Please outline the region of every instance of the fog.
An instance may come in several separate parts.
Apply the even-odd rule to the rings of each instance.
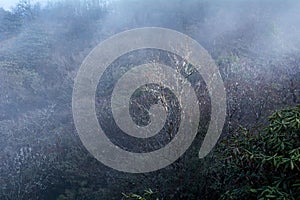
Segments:
[[[20,200],[25,199],[148,199],[247,199],[264,197],[264,187],[275,187],[275,182],[264,182],[264,178],[275,169],[268,165],[250,169],[256,157],[248,158],[245,153],[252,150],[243,151],[235,146],[240,139],[252,135],[262,135],[270,122],[269,116],[275,111],[300,105],[300,1],[267,0],[263,1],[205,0],[148,0],[41,0],[33,1],[25,0],[17,1],[1,0],[0,5],[0,179],[0,199]],[[145,153],[161,149],[175,139],[182,119],[180,98],[167,88],[157,84],[144,85],[137,89],[130,99],[130,114],[134,123],[145,126],[151,122],[150,107],[155,104],[162,105],[167,113],[166,123],[156,136],[144,139],[132,137],[117,125],[111,106],[113,91],[119,79],[135,66],[147,63],[161,63],[179,71],[192,86],[199,101],[200,120],[192,123],[198,124],[198,130],[193,142],[184,154],[168,166],[152,172],[142,173],[128,173],[111,168],[96,159],[81,140],[72,109],[72,98],[76,78],[95,47],[118,33],[144,27],[157,27],[175,30],[188,36],[200,44],[213,59],[226,90],[226,118],[219,141],[205,159],[199,159],[198,154],[211,120],[212,102],[207,82],[188,60],[174,53],[157,49],[139,49],[122,55],[110,64],[99,79],[94,104],[98,122],[113,145],[120,149],[136,153]],[[299,198],[299,189],[294,189],[289,182],[291,188],[279,185],[276,191],[286,194],[287,199]],[[236,169],[228,164],[236,155],[250,163]],[[296,167],[288,171],[292,177],[299,177],[299,159],[294,161]],[[264,146],[255,145],[264,153],[269,152]],[[299,133],[296,139],[281,140],[299,142]],[[274,171],[275,177],[277,172],[287,173],[285,169]],[[162,73],[161,80],[167,77]],[[261,174],[256,176],[258,170]]]

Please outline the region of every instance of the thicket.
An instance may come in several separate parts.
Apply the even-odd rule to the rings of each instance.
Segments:
[[[135,194],[135,198],[186,199],[249,198],[297,198],[299,194],[299,152],[299,134],[296,138],[298,127],[292,134],[287,128],[284,135],[280,135],[279,129],[265,130],[255,127],[265,123],[270,112],[287,106],[293,106],[300,103],[300,77],[299,28],[296,23],[299,13],[294,4],[269,2],[228,1],[224,2],[191,0],[187,1],[175,0],[171,3],[167,0],[147,1],[128,0],[124,1],[112,1],[116,4],[108,4],[103,0],[65,0],[49,2],[46,6],[33,5],[27,0],[22,0],[13,10],[9,11],[0,8],[0,154],[0,199],[117,199],[131,197],[130,191]],[[204,159],[199,160],[197,156],[209,119],[209,95],[204,83],[200,81],[199,97],[201,104],[201,120],[197,137],[187,152],[170,166],[155,172],[143,174],[128,174],[116,171],[105,166],[92,157],[83,146],[74,127],[71,108],[73,81],[79,67],[88,53],[100,42],[117,33],[134,27],[156,26],[174,29],[190,36],[200,43],[212,56],[219,68],[227,92],[228,114],[221,140],[214,151]],[[130,55],[126,55],[116,63],[117,74],[130,63],[151,60],[163,63],[168,59],[151,51],[152,58],[140,51]],[[282,124],[281,131],[292,125],[285,113],[295,113],[291,111],[278,111],[283,118],[272,119],[275,125]],[[286,16],[285,10],[292,16]],[[294,15],[290,8],[295,8]],[[123,191],[127,196],[120,195]],[[129,145],[127,139],[124,145]],[[266,141],[273,139],[272,143]]]
[[[295,107],[281,110],[275,112],[269,116],[269,125],[258,132],[253,132],[241,127],[239,131],[221,140],[212,154],[206,159],[208,170],[201,172],[206,181],[206,188],[198,199],[235,199],[239,200],[244,199],[257,199],[261,200],[268,199],[297,200],[300,196],[300,105]],[[143,200],[150,199],[157,199],[157,194],[146,189],[144,193],[140,195],[136,194],[129,194],[123,195],[125,199],[139,199]]]

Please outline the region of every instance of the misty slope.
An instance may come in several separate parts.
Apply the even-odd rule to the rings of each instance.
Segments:
[[[92,157],[81,143],[73,123],[71,106],[73,83],[76,73],[84,59],[97,44],[116,33],[136,27],[155,26],[174,29],[190,36],[203,45],[212,56],[220,70],[226,89],[228,100],[228,113],[222,137],[226,138],[238,132],[241,126],[256,133],[267,122],[267,117],[272,111],[300,103],[300,4],[295,1],[250,1],[199,1],[195,0],[183,1],[176,0],[171,2],[166,0],[144,1],[112,1],[108,4],[103,1],[70,1],[66,0],[40,7],[24,3],[11,12],[0,9],[0,144],[1,148],[0,159],[0,199],[121,199],[121,192],[140,192],[147,188],[151,188],[159,193],[161,199],[197,199],[200,194],[208,200],[212,191],[208,183],[211,177],[204,177],[205,171],[212,160],[199,160],[195,154],[199,149],[207,125],[203,124],[195,141],[186,154],[172,165],[160,171],[146,174],[126,174],[107,168]],[[143,53],[139,52],[120,59],[115,68],[127,65],[130,58],[136,63],[148,56],[158,52]],[[201,94],[204,99],[210,99],[204,87]],[[156,61],[166,62],[167,58],[163,58]],[[215,198],[222,195],[216,191]],[[202,115],[208,118],[209,112]],[[210,110],[204,106],[203,111]]]

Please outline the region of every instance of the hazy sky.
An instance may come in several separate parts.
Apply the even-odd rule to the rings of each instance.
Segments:
[[[9,10],[19,2],[21,0],[0,0],[0,7],[5,8],[3,9]],[[34,4],[37,2],[46,3],[44,2],[52,1],[50,0],[30,0],[31,3]]]

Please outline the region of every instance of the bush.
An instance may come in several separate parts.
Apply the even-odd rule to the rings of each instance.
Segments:
[[[211,182],[208,187],[211,191],[220,194],[221,199],[297,199],[300,195],[300,116],[300,104],[297,107],[278,111],[273,114],[269,117],[269,125],[263,130],[261,134],[253,133],[243,128],[240,129],[239,133],[221,141],[214,155],[214,165],[210,171]]]

